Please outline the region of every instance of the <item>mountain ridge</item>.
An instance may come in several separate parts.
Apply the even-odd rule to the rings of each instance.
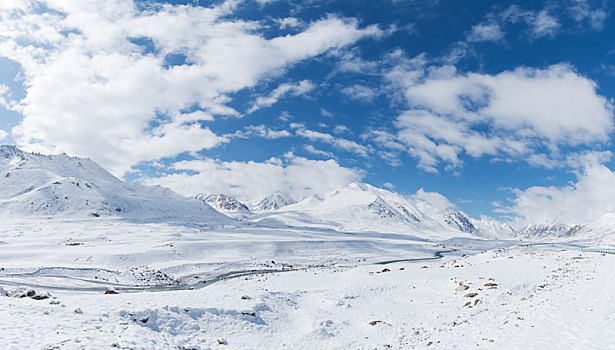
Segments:
[[[206,222],[214,224],[231,224],[233,220],[219,213],[201,201],[183,197],[169,189],[158,186],[150,187],[126,182],[114,176],[92,160],[85,158],[71,157],[65,154],[55,155],[47,155],[25,152],[14,146],[2,145],[0,149],[0,215],[14,217],[118,217],[139,221],[161,221],[170,220],[198,222]]]
[[[357,232],[372,231],[421,234],[434,234],[443,236],[464,235],[493,239],[532,239],[571,238],[586,231],[595,233],[596,229],[587,224],[571,225],[559,223],[534,223],[518,227],[489,217],[471,218],[440,194],[421,190],[413,195],[403,195],[361,182],[353,182],[329,193],[313,195],[296,202],[279,191],[250,204],[242,202],[226,194],[199,194],[192,198],[183,197],[169,189],[158,186],[150,187],[126,182],[114,176],[91,159],[72,157],[65,154],[49,155],[25,152],[12,145],[0,145],[0,216],[21,217],[121,217],[136,220],[169,220],[226,224],[237,223],[235,219],[262,224],[318,227],[343,231]],[[605,226],[604,222],[612,222],[607,214],[599,225]]]

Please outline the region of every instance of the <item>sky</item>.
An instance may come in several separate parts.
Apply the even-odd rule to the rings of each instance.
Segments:
[[[140,0],[15,0],[0,2],[0,142],[43,153],[62,153],[91,158],[120,178],[149,185],[163,185],[188,196],[200,193],[227,193],[243,200],[253,200],[280,191],[297,201],[313,193],[326,193],[356,180],[411,196],[421,189],[442,194],[473,217],[485,215],[507,220],[578,223],[594,220],[615,209],[615,164],[613,160],[613,99],[615,95],[615,27],[612,2],[587,0],[521,1],[303,0],[146,1]]]

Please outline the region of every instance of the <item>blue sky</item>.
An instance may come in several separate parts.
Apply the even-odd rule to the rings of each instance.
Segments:
[[[226,192],[248,201],[278,189],[297,199],[312,193],[323,192],[359,179],[409,195],[421,188],[444,195],[472,216],[521,217],[531,220],[555,220],[579,211],[574,204],[612,186],[613,98],[615,94],[615,46],[610,1],[354,1],[190,1],[30,1],[0,5],[0,84],[3,93],[0,126],[5,141],[33,151],[60,152],[90,157],[127,180],[168,186],[186,195],[202,192]],[[594,219],[615,204],[606,198],[574,218],[578,220]],[[536,208],[560,206],[570,204],[539,217],[534,214]]]

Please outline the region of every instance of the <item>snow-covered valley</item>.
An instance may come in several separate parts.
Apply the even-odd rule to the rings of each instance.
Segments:
[[[219,348],[242,349],[389,349],[435,348],[444,349],[494,348],[608,348],[615,324],[615,310],[608,302],[614,286],[610,277],[614,255],[518,246],[518,242],[463,239],[440,242],[428,242],[390,235],[370,235],[363,237],[328,232],[263,229],[201,229],[159,224],[150,225],[100,221],[93,225],[88,222],[34,222],[3,225],[0,284],[10,296],[0,298],[3,348],[55,348],[198,349]]]
[[[280,192],[248,205],[227,195],[201,195],[188,199],[161,187],[146,187],[121,181],[88,159],[26,153],[4,145],[0,149],[0,295],[0,344],[3,348],[84,349],[113,348],[140,349],[401,349],[426,348],[449,349],[489,348],[609,348],[615,326],[615,309],[607,302],[615,287],[609,275],[615,255],[574,250],[584,247],[613,248],[612,215],[606,214],[598,222],[575,225],[537,224],[517,228],[490,218],[472,219],[439,195],[420,191],[409,197],[361,183],[352,183],[332,192],[293,201]],[[527,244],[553,242],[558,246]]]

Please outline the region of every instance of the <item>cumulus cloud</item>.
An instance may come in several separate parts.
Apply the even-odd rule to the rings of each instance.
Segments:
[[[278,100],[286,95],[299,96],[307,93],[311,91],[315,88],[314,84],[307,80],[304,80],[296,84],[288,83],[282,84],[273,90],[269,95],[257,97],[257,98],[249,109],[247,113],[252,113],[262,108],[271,106],[277,102]]]
[[[350,130],[347,126],[339,124],[341,125],[335,125],[333,132],[337,134],[347,133],[351,131]]]
[[[545,10],[544,10],[528,18],[528,21],[531,25],[531,32],[534,37],[539,38],[545,36],[550,36],[554,35],[559,28],[560,24],[556,18],[552,16]]]
[[[357,84],[353,84],[355,85],[348,86],[342,89],[341,92],[348,97],[352,99],[360,101],[371,102],[377,95],[376,91],[369,87],[363,85]]]
[[[615,212],[615,172],[606,166],[597,162],[593,162],[586,165],[584,169],[578,173],[576,181],[561,187],[552,186],[546,187],[536,186],[523,190],[513,190],[514,197],[512,206],[496,210],[505,213],[512,213],[520,217],[525,223],[559,222],[571,224],[590,222],[599,219],[603,214]]]
[[[405,68],[395,67],[388,75],[390,81],[396,84],[409,108],[399,115],[395,123],[397,132],[371,131],[365,136],[392,150],[399,150],[402,144],[419,162],[419,166],[427,171],[437,172],[436,166],[441,162],[453,167],[461,166],[460,153],[477,158],[486,155],[494,156],[503,155],[510,159],[532,159],[538,164],[537,153],[546,160],[558,156],[560,147],[582,147],[607,142],[613,127],[613,107],[611,102],[597,93],[596,82],[578,74],[570,65],[558,64],[543,69],[527,68],[523,67],[493,75],[476,73],[461,74],[452,66],[426,68],[407,64]]]
[[[297,125],[296,135],[306,138],[313,141],[318,141],[329,144],[339,149],[354,153],[363,157],[368,157],[371,151],[369,147],[360,144],[354,141],[341,138],[335,136],[330,134],[312,130],[306,129],[301,125]]]
[[[321,107],[320,112],[323,117],[330,118],[334,118],[334,114],[326,109]]]
[[[264,125],[252,125],[246,127],[242,130],[238,130],[233,134],[227,136],[230,137],[244,138],[244,139],[256,136],[271,140],[286,137],[292,136],[292,133],[286,130],[276,130],[269,128]]]
[[[499,41],[503,39],[505,34],[501,29],[499,23],[483,23],[473,26],[470,32],[467,37],[467,40],[471,42],[496,41]]]
[[[378,73],[378,62],[374,61],[367,61],[358,56],[355,52],[349,51],[351,52],[343,52],[340,56],[340,61],[338,65],[337,72],[340,73],[355,73],[371,75]]]
[[[549,13],[547,9],[539,10],[541,11],[526,10],[517,5],[512,5],[503,11],[498,16],[502,22],[509,23],[519,23],[517,22],[525,23],[529,28],[529,33],[531,37],[535,39],[543,37],[555,35],[562,26],[556,17]]]
[[[381,30],[374,26],[360,28],[357,21],[331,16],[306,24],[302,31],[292,35],[265,38],[261,33],[260,23],[230,18],[237,1],[228,1],[211,7],[159,4],[139,8],[132,0],[97,0],[85,2],[77,0],[48,0],[30,1],[3,1],[0,7],[0,55],[19,63],[23,72],[25,97],[11,107],[23,115],[23,121],[11,131],[17,143],[28,150],[44,152],[65,152],[80,156],[89,156],[120,176],[139,162],[174,156],[181,152],[209,149],[229,141],[203,124],[218,115],[240,116],[239,112],[228,106],[229,95],[239,90],[255,86],[259,81],[281,73],[289,66],[302,60],[351,44],[364,37],[382,35]],[[168,57],[181,57],[175,61]]]
[[[606,11],[603,7],[594,8],[590,5],[589,1],[583,0],[579,0],[581,1],[576,1],[571,4],[568,9],[571,17],[577,22],[581,23],[585,23],[589,25],[589,27],[595,30],[602,30],[605,22],[608,16]]]
[[[384,182],[382,186],[388,189],[393,191],[394,189],[395,191],[395,185],[389,182]]]
[[[289,28],[294,28],[302,26],[303,22],[299,19],[295,17],[287,17],[285,18],[275,19],[275,22],[279,24],[280,29],[283,30]]]
[[[280,191],[298,200],[317,193],[326,193],[352,182],[360,180],[362,175],[357,171],[342,167],[334,160],[312,160],[289,153],[280,158],[272,158],[265,162],[241,162],[235,161],[227,162],[210,159],[183,161],[174,164],[173,168],[177,173],[157,178],[148,178],[144,182],[151,185],[159,184],[170,188],[186,196],[191,196],[200,192],[209,193],[216,193],[220,192],[232,195],[243,200],[256,200],[276,192]]]
[[[313,145],[309,144],[305,145],[304,146],[304,150],[309,153],[320,156],[331,158],[335,158],[335,156],[332,152],[320,150],[321,149],[316,149]]]
[[[415,194],[408,196],[421,212],[425,213],[428,217],[433,217],[441,213],[444,209],[455,208],[457,207],[449,201],[446,197],[436,192],[428,192],[421,188]]]

